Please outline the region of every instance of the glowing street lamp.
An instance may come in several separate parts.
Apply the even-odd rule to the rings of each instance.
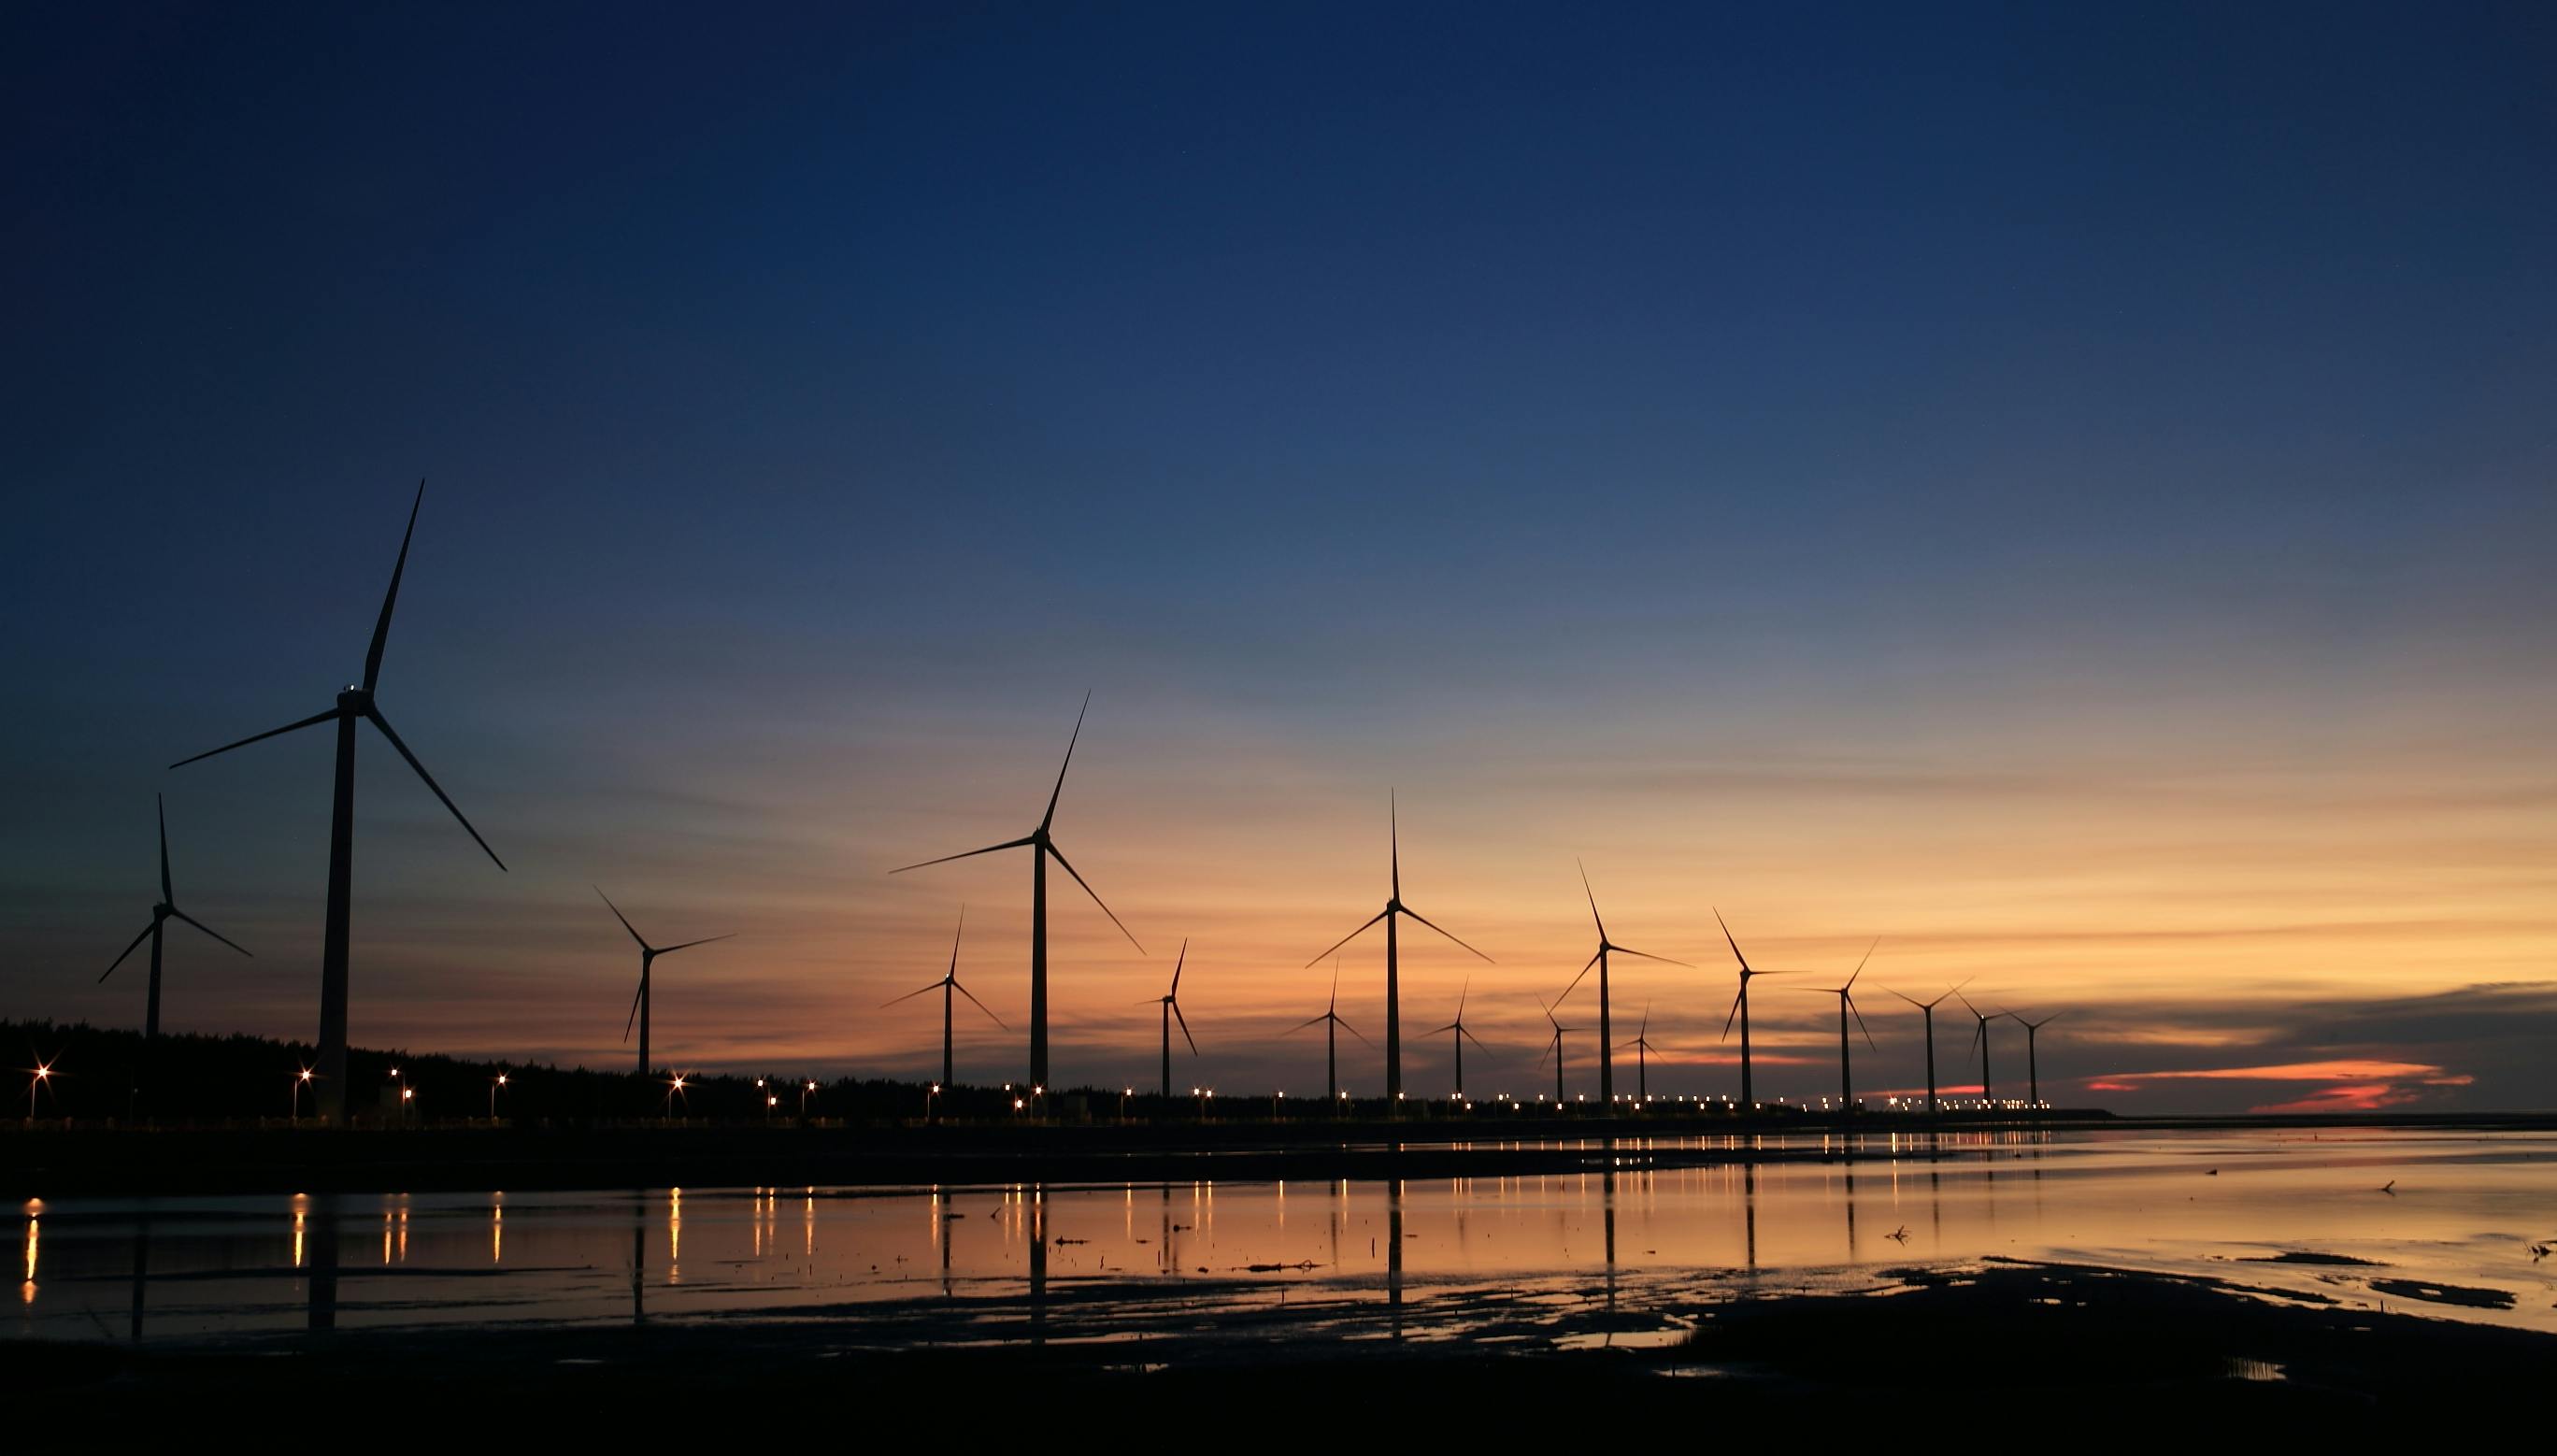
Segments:
[[[292,1108],[291,1121],[299,1122],[299,1101],[305,1086],[311,1082],[313,1077],[312,1069],[306,1067],[301,1069],[292,1083]]]
[[[501,1071],[493,1080],[490,1091],[490,1120],[494,1122],[496,1115],[496,1102],[499,1092],[509,1084],[509,1076]]]
[[[28,1118],[31,1122],[35,1115],[39,1090],[48,1088],[52,1074],[52,1063],[40,1063],[36,1068],[28,1069],[31,1073],[30,1096]]]
[[[818,1084],[811,1080],[804,1083],[800,1093],[799,1106],[799,1113],[803,1121],[806,1116],[806,1105],[808,1097],[818,1091]]]
[[[934,1109],[934,1101],[942,1091],[942,1086],[938,1083],[933,1083],[928,1087],[925,1113],[927,1122],[932,1121]]]

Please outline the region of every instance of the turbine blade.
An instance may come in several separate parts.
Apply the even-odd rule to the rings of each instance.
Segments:
[[[965,903],[960,908],[958,924],[955,931],[949,971],[949,975],[955,984],[956,964],[962,939],[964,935]]]
[[[374,726],[381,731],[400,755],[419,776],[502,872],[506,869],[502,860],[498,858],[396,732],[377,708],[366,715]]]
[[[1050,827],[1056,810],[1062,787],[1079,735],[1080,728],[1088,711],[1091,694],[1089,689],[1081,709],[1053,789],[1050,800],[1039,827],[1044,830]]]
[[[1861,1016],[1860,1009],[1856,1007],[1850,998],[1845,998],[1845,1003],[1853,1016],[1859,1029],[1866,1037],[1869,1048],[1878,1051],[1878,1046],[1872,1037]]]
[[[172,917],[181,920],[244,956],[254,957],[250,952],[183,912],[172,908]]]
[[[1691,964],[1670,958],[1633,950],[1620,946],[1611,946],[1610,948],[1615,954],[1628,955],[1692,969],[1696,969]]]
[[[1488,963],[1494,963],[1492,958],[1430,921],[1406,905],[1403,912]]]
[[[1576,860],[1575,863],[1583,880],[1584,889],[1595,924],[1602,942],[1607,939],[1602,920],[1599,914],[1585,869],[1585,864]]]
[[[1719,927],[1723,929],[1727,943],[1733,951],[1735,958],[1743,972],[1747,973],[1751,970],[1744,956],[1740,951],[1727,925],[1720,916],[1717,907],[1714,912]]]
[[[1481,1042],[1480,1038],[1468,1029],[1459,1027],[1458,1031],[1461,1036],[1472,1042],[1479,1048],[1487,1052],[1491,1050],[1486,1044]]]
[[[953,978],[950,985],[1001,1028],[1009,1030],[1008,1024],[981,1001],[961,984]]]
[[[592,886],[624,927],[634,940],[644,951],[649,949],[645,941],[599,886]]]
[[[1339,977],[1339,962],[1335,957],[1335,970],[1329,999],[1327,1003],[1327,1011],[1336,1011],[1337,1003],[1337,993]]]
[[[1342,1029],[1347,1031],[1363,1043],[1373,1046],[1373,1042],[1344,1019],[1333,1017],[1334,1021]]]
[[[286,726],[234,741],[211,750],[179,760],[170,765],[172,769],[225,752],[257,741],[331,721],[338,717],[338,712],[335,708]]]
[[[376,686],[405,564],[422,498],[425,481],[421,478],[385,598],[367,652],[363,682],[364,689],[370,691]]]
[[[1736,994],[1726,1018],[1726,1023],[1721,1034],[1721,1039],[1727,1040],[1745,993],[1745,984],[1741,993]]]
[[[662,948],[656,952],[660,956],[693,947],[737,937],[738,932],[725,934]]]
[[[1470,990],[1470,975],[1465,980],[1460,994],[1459,1010],[1456,1014],[1456,1024],[1461,1026],[1462,1014]]]
[[[1198,1054],[1194,1038],[1186,1024],[1185,1018],[1176,1002],[1172,1002],[1171,1008],[1175,1020],[1179,1025],[1194,1055]]]
[[[1177,956],[1175,971],[1170,984],[1169,994],[1176,996],[1179,981],[1185,966],[1186,942],[1184,937]]]
[[[1044,848],[1095,902],[1112,922],[1141,954],[1147,954],[1141,943],[1074,868],[1051,840]]]
[[[1867,951],[1859,961],[1847,984],[1849,990],[1860,975],[1874,949],[1878,947],[1880,937],[1878,935],[1869,946]]]
[[[1370,928],[1387,918],[1391,910],[1381,912],[1306,963],[1307,968],[1319,963],[1320,960],[1335,953]]]
[[[937,858],[897,867],[888,872],[897,873],[963,859],[1017,848],[1032,846],[1036,842],[1031,836],[967,852]]]
[[[941,988],[947,983],[943,981],[937,981],[915,991],[899,995],[881,1003],[879,1008],[886,1008]]]
[[[1571,993],[1586,976],[1589,970],[1597,965],[1602,952],[1593,955],[1575,976],[1571,983],[1567,984],[1563,992],[1555,997],[1554,1004],[1558,1004]]]
[[[1931,1006],[1934,1002],[1922,1002],[1894,989],[1885,988],[1888,993],[1916,1007],[1923,1009]]]
[[[1420,1034],[1426,1036],[1431,1036],[1461,1029],[1454,1022],[1435,1028],[1430,1029]]]
[[[634,996],[625,1024],[624,1043],[628,1041],[632,1029],[635,1025],[635,1017],[642,996],[646,991],[647,973],[643,962],[643,970],[641,978],[634,992]]]
[[[163,892],[163,902],[174,904],[165,814],[165,795],[155,795],[158,813],[160,861],[160,873]]]
[[[103,983],[143,941],[148,938],[159,922],[155,917],[153,924],[144,928],[110,965],[99,979],[99,984]]]
[[[1291,1034],[1325,1022],[1332,1019],[1328,1013],[1314,1017],[1290,1027],[1285,1030],[1282,1035]]]

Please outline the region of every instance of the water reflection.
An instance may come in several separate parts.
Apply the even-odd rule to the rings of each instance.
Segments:
[[[2434,1312],[2557,1330],[2557,1265],[2530,1259],[2557,1192],[2557,1135],[2231,1134],[2131,1138],[2023,1132],[1804,1142],[1805,1160],[1736,1165],[1654,1164],[1658,1138],[1591,1139],[1589,1172],[1307,1185],[1175,1183],[800,1191],[796,1241],[779,1233],[779,1189],[64,1202],[22,1207],[22,1333],[92,1340],[115,1329],[134,1341],[446,1323],[682,1319],[740,1311],[875,1323],[884,1339],[1113,1339],[1162,1330],[1248,1329],[1259,1318],[1329,1319],[1377,1339],[1438,1338],[1453,1329],[1511,1328],[1510,1338],[1548,1338],[1550,1320],[1573,1318],[1606,1340],[1746,1287],[1869,1277],[1901,1264],[2011,1256],[2199,1273],[2375,1306],[2374,1278],[2498,1291],[2509,1300]],[[2378,1263],[2246,1262],[2297,1250]],[[351,1268],[340,1257],[346,1238],[364,1241]]]

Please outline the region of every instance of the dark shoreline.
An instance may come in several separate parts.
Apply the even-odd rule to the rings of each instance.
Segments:
[[[1997,1262],[1886,1270],[1884,1290],[1754,1293],[1694,1306],[1695,1334],[1672,1344],[1587,1348],[1350,1335],[1318,1318],[1159,1334],[1149,1341],[1077,1341],[1072,1299],[954,1308],[927,1339],[907,1329],[889,1349],[857,1309],[550,1328],[400,1329],[138,1348],[107,1342],[19,1342],[0,1363],[0,1391],[14,1396],[13,1438],[91,1449],[157,1444],[237,1400],[353,1430],[396,1410],[403,1445],[425,1430],[499,1434],[498,1421],[551,1415],[590,1431],[824,1433],[940,1414],[973,1436],[1113,1411],[1224,1418],[1294,1391],[1397,1428],[1540,1428],[1568,1409],[1712,1417],[1717,1434],[1834,1417],[1954,1418],[1960,1401],[1991,1402],[2001,1429],[2026,1416],[2098,1422],[2102,1436],[2200,1418],[2344,1428],[2536,1407],[2547,1372],[2557,1368],[2557,1336],[2261,1294],[2222,1280],[2072,1265]],[[1570,1324],[1585,1343],[1615,1318],[1593,1301]],[[471,1393],[460,1403],[418,1398],[446,1385]]]
[[[1889,1139],[1941,1139],[1943,1153],[2054,1131],[2362,1130],[2413,1128],[2490,1132],[2557,1130],[2557,1114],[2375,1118],[2118,1119],[2082,1113],[2037,1118],[1495,1118],[1369,1123],[813,1125],[761,1124],[432,1125],[415,1128],[271,1126],[154,1128],[39,1125],[0,1131],[0,1196],[12,1199],[316,1192],[402,1192],[658,1187],[844,1186],[1143,1181],[1446,1178],[1894,1155]],[[1753,1147],[1750,1139],[1777,1135],[1802,1145]],[[1849,1134],[1853,1143],[1823,1148],[1820,1135]],[[1684,1148],[1656,1143],[1700,1138]]]

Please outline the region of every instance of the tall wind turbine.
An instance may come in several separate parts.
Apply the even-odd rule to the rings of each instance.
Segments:
[[[506,867],[386,721],[374,699],[395,602],[425,486],[421,479],[391,580],[366,654],[363,681],[340,692],[331,710],[179,761],[174,768],[288,732],[334,721],[336,727],[330,866],[324,937],[316,1107],[323,1122],[342,1123],[346,1107],[347,1015],[355,745],[357,722],[370,722],[502,872]]]
[[[1956,985],[1934,998],[1923,1002],[1895,990],[1891,993],[1921,1010],[1924,1018],[1927,1049],[1928,1101],[1926,1106],[1931,1117],[1939,1111],[1935,1051],[1932,1024],[1933,1009],[1945,998],[1955,995],[1959,989]]]
[[[651,968],[656,958],[692,947],[732,938],[735,932],[664,947],[653,947],[641,936],[598,886],[596,890],[642,951],[640,974],[630,1017],[637,1029],[637,1070],[643,1078],[653,1071],[650,1059]],[[630,1023],[625,1021],[625,1040],[630,1036]]]
[[[1336,1113],[1339,1096],[1337,1081],[1336,1041],[1338,1030],[1347,1029],[1365,1044],[1369,1040],[1337,1015],[1338,964],[1336,959],[1331,997],[1324,1013],[1290,1028],[1287,1034],[1319,1024],[1326,1024],[1326,1103]]]
[[[1466,1040],[1472,1039],[1477,1047],[1485,1051],[1490,1050],[1464,1024],[1462,1015],[1470,991],[1469,977],[1460,993],[1460,1001],[1454,1019],[1449,1023],[1433,1030],[1428,1034],[1452,1033],[1454,1054],[1454,1099],[1461,1104],[1464,1099],[1463,1047]]]
[[[1984,1104],[1993,1103],[1988,1026],[1995,1016],[1981,1012],[1956,992],[1956,996],[1975,1019],[1976,1025],[1973,1047],[1978,1053],[1981,1072],[1981,1096]]]
[[[1563,1026],[1552,1014],[1554,1004],[1560,1003],[1558,996],[1554,1003],[1545,1005],[1543,1009],[1552,1029],[1546,1053],[1540,1057],[1539,1066],[1549,1056],[1554,1065],[1556,1081],[1555,1101],[1558,1109],[1564,1102],[1564,1048],[1563,1037],[1566,1032],[1581,1030],[1585,1028]]]
[[[958,929],[954,934],[954,942],[948,971],[941,980],[882,1003],[881,1009],[937,989],[943,991],[943,1048],[941,1084],[945,1089],[954,1085],[953,1066],[953,993],[966,997],[1000,1027],[1009,1030],[1007,1025],[956,980],[956,965],[964,923],[965,905],[961,909]]]
[[[1177,1003],[1177,991],[1185,960],[1186,944],[1183,940],[1168,993],[1153,1001],[1161,1007],[1161,1041],[1160,1084],[1161,1096],[1168,1101],[1171,1091],[1169,1031],[1176,1019],[1193,1054],[1198,1055],[1195,1042]]]
[[[1686,963],[1634,950],[1614,944],[1608,937],[1587,879],[1584,865],[1580,870],[1598,936],[1597,949],[1562,994],[1566,997],[1593,965],[1599,971],[1599,1061],[1602,1110],[1612,1115],[1614,1108],[1612,1089],[1612,1030],[1609,980],[1609,958],[1611,953],[1626,955],[1693,968]]]
[[[1398,916],[1407,916],[1434,931],[1490,964],[1491,958],[1405,905],[1400,898],[1399,848],[1399,815],[1390,791],[1390,897],[1378,914],[1305,964],[1309,969],[1380,922],[1385,925],[1387,985],[1386,1030],[1387,1078],[1386,1096],[1389,1114],[1399,1113],[1403,1090],[1399,1014],[1399,953]]]
[[[2028,1020],[2020,1014],[2011,1012],[2005,1013],[2025,1028],[2028,1035],[2029,1096],[2032,1104],[2038,1109],[2040,1102],[2038,1087],[2038,1057],[2035,1046],[2039,1028],[2067,1012],[2061,1011],[2044,1017],[2039,1021]]]
[[[1740,1111],[1747,1112],[1755,1108],[1751,1035],[1749,1015],[1749,982],[1757,976],[1783,974],[1755,972],[1749,965],[1717,909],[1714,913],[1739,966],[1738,991],[1722,1034],[1724,1039],[1728,1038],[1735,1016],[1741,1033],[1741,1073],[1742,1079]]]
[[[159,826],[161,900],[153,906],[151,923],[124,949],[99,979],[100,985],[148,938],[151,947],[146,1018],[146,1040],[156,1039],[159,1033],[161,1002],[164,930],[166,921],[173,918],[189,924],[244,956],[252,954],[178,909],[174,902],[165,818],[165,800],[155,796],[159,803]]]
[[[1647,1038],[1648,1016],[1650,1006],[1647,1002],[1637,1037],[1620,1045],[1638,1049],[1638,1105],[1648,1105],[1647,1077],[1648,1052],[1654,1048]]]
[[[1840,1109],[1842,1113],[1854,1111],[1855,1103],[1852,1095],[1851,1054],[1848,1020],[1852,1013],[1856,1028],[1866,1036],[1869,1048],[1878,1050],[1852,1001],[1851,993],[1852,988],[1878,942],[1878,936],[1857,965],[1848,982],[1836,989],[1802,989],[1816,993],[1834,994],[1839,997],[1840,1070],[1841,1080]]]
[[[1032,923],[1030,957],[1030,1084],[1036,1087],[1048,1086],[1047,907],[1046,864],[1051,856],[1143,955],[1144,949],[1071,864],[1053,841],[1051,830],[1061,791],[1090,699],[1088,692],[1042,819],[1028,835],[1011,841],[898,867],[895,873],[987,854],[1021,848],[1032,850]]]

